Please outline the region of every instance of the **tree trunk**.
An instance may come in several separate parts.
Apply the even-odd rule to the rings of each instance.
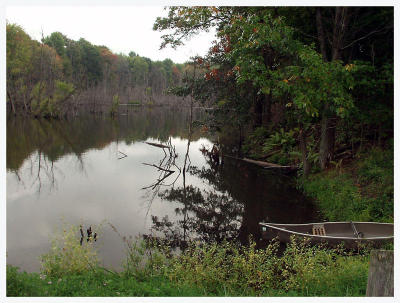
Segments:
[[[332,159],[334,154],[335,138],[336,121],[332,119],[333,115],[329,112],[329,104],[326,102],[323,110],[321,114],[321,137],[319,155],[320,168],[323,170],[327,167],[330,159]],[[344,38],[349,20],[348,8],[342,7],[336,7],[332,41],[332,55],[331,60],[333,61],[341,58],[341,52],[343,45]],[[325,54],[322,54],[326,60],[325,40],[321,17],[320,9],[316,9],[316,19],[318,35],[318,38],[320,42],[321,52],[324,50]]]
[[[261,126],[262,124],[263,105],[264,95],[256,95],[254,103],[254,107],[253,114],[254,115],[253,122],[253,128],[255,128]]]
[[[265,101],[264,104],[264,111],[262,119],[262,122],[264,126],[268,126],[270,124],[271,120],[271,108],[272,98],[271,94],[267,94],[263,96]]]
[[[324,60],[325,61],[327,61],[327,56],[325,42],[325,36],[323,28],[321,10],[321,8],[317,7],[316,10],[316,20],[318,39],[321,53]]]
[[[327,167],[329,155],[329,150],[328,145],[329,147],[328,124],[328,118],[326,113],[323,113],[321,123],[321,136],[319,154],[319,161],[321,170],[323,170]],[[327,107],[327,103],[325,103],[325,107]]]
[[[7,94],[10,102],[12,111],[15,116],[16,114],[15,106],[9,91],[7,89]]]

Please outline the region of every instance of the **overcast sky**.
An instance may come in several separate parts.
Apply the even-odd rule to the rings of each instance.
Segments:
[[[33,39],[40,40],[42,28],[45,36],[57,31],[76,41],[81,37],[96,45],[104,45],[108,47],[115,53],[122,53],[127,54],[131,51],[154,60],[163,60],[168,57],[177,63],[182,63],[188,60],[193,55],[204,55],[214,38],[214,32],[200,34],[183,46],[174,50],[169,47],[159,51],[162,33],[151,30],[154,22],[158,16],[167,16],[167,11],[161,6],[102,6],[72,6],[68,7],[56,6],[7,6],[6,11],[7,22],[20,24]]]

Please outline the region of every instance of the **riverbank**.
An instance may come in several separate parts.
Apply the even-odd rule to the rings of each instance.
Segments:
[[[124,271],[117,273],[97,266],[79,270],[56,271],[57,267],[67,255],[58,253],[57,263],[53,264],[51,274],[44,274],[49,272],[45,265],[41,274],[20,272],[15,267],[7,266],[7,296],[364,296],[367,284],[369,251],[357,255],[352,255],[343,251],[312,247],[304,243],[293,242],[279,258],[276,253],[278,245],[273,243],[263,250],[257,250],[254,243],[247,248],[225,243],[191,247],[179,256],[169,256],[165,250],[152,247],[150,252],[149,247],[129,251]],[[148,256],[145,263],[143,256]]]
[[[393,147],[387,149],[375,148],[371,149],[368,153],[363,153],[357,158],[345,165],[336,167],[329,170],[311,175],[308,179],[302,178],[298,178],[298,184],[305,194],[313,198],[324,217],[329,221],[369,221],[393,223],[394,219],[394,160]]]

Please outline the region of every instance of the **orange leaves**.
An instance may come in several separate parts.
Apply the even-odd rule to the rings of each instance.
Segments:
[[[224,51],[225,53],[229,53],[231,50],[231,46],[227,45],[229,46],[224,46]]]
[[[208,72],[206,73],[205,73],[204,77],[207,81],[211,80],[211,76],[209,72]]]
[[[218,75],[218,70],[216,69],[212,69],[210,73],[211,76],[213,77],[217,77]]]
[[[209,72],[205,73],[204,78],[208,81],[212,79],[219,80],[220,80],[220,71],[217,69],[213,69]]]
[[[346,64],[345,67],[346,72],[347,71],[351,71],[354,67],[356,65],[352,64]]]
[[[109,49],[105,48],[101,48],[100,53],[101,57],[108,63],[110,64],[114,63],[117,59],[117,55],[113,54]]]
[[[219,10],[214,6],[212,6],[211,9],[212,9],[214,13],[218,14],[219,12]]]
[[[212,49],[211,51],[214,53],[215,53],[219,52],[219,48],[218,45],[215,45]]]

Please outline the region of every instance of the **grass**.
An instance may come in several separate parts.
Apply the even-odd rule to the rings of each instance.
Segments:
[[[370,151],[368,155],[362,155],[359,160],[342,169],[335,169],[312,175],[307,180],[301,179],[301,186],[306,194],[314,198],[316,202],[326,219],[330,221],[346,221],[350,220],[357,221],[393,222],[394,190],[394,185],[393,180],[394,174],[393,153],[392,149],[384,150],[376,148]]]
[[[367,249],[360,254],[352,255],[339,248],[335,249],[311,246],[306,242],[300,242],[294,238],[280,257],[277,253],[279,243],[274,241],[265,249],[257,249],[253,241],[250,246],[244,247],[234,243],[191,244],[185,251],[178,255],[172,253],[171,248],[149,241],[129,241],[125,239],[127,254],[124,271],[116,272],[96,266],[84,267],[84,262],[65,262],[70,255],[65,253],[72,244],[68,241],[60,241],[64,245],[53,248],[51,254],[56,262],[43,262],[41,274],[21,272],[15,267],[7,266],[7,296],[364,296],[367,282],[369,253]],[[79,246],[83,251],[75,254],[75,258],[86,260],[85,254],[93,255],[93,250]],[[62,236],[71,234],[67,230]],[[81,268],[75,265],[82,264]]]
[[[19,272],[17,268],[7,265],[7,296],[21,296],[25,297],[32,296],[67,296],[71,297],[78,296],[199,296],[204,295],[200,290],[195,287],[175,285],[171,284],[167,278],[162,276],[152,276],[139,278],[134,276],[126,277],[109,273],[101,270],[94,272],[90,271],[79,274],[66,274],[59,278],[50,277],[34,273]]]

